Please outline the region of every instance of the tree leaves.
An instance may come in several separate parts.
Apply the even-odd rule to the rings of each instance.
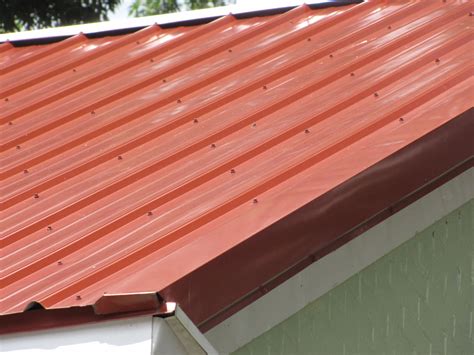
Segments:
[[[42,28],[108,20],[107,13],[114,10],[122,0],[37,0],[33,1],[29,0],[0,0],[0,32],[10,32],[24,30],[29,30]]]

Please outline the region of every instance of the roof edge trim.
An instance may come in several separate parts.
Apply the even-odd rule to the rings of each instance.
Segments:
[[[163,28],[172,28],[182,26],[190,26],[208,23],[217,19],[230,13],[238,19],[278,14],[286,12],[300,5],[301,1],[293,0],[289,0],[287,6],[263,7],[258,5],[247,6],[237,5],[233,5],[197,10],[127,19],[126,21],[118,20],[68,26],[12,33],[0,34],[0,44],[5,43],[9,43],[16,47],[53,43],[57,42],[78,34],[82,33],[89,38],[97,38],[107,36],[121,35],[135,32],[151,25],[157,24]],[[365,0],[320,0],[318,1],[309,1],[306,5],[313,9],[341,6],[361,3]]]

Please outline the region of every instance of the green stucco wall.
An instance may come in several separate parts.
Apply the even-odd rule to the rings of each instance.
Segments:
[[[345,354],[455,354],[474,354],[474,305],[474,199],[421,232],[402,245],[290,317],[235,352],[240,355],[254,354]]]

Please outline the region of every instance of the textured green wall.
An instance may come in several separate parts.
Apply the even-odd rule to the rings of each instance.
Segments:
[[[402,245],[307,306],[303,309],[238,350],[233,354],[325,354],[365,354],[474,354],[473,314],[474,308],[474,199],[421,232]]]

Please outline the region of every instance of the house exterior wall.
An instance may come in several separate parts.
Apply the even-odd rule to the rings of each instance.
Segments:
[[[415,354],[474,354],[473,320],[474,258],[474,199],[471,200],[414,236],[409,240],[287,319],[234,352],[235,355],[260,354]]]

